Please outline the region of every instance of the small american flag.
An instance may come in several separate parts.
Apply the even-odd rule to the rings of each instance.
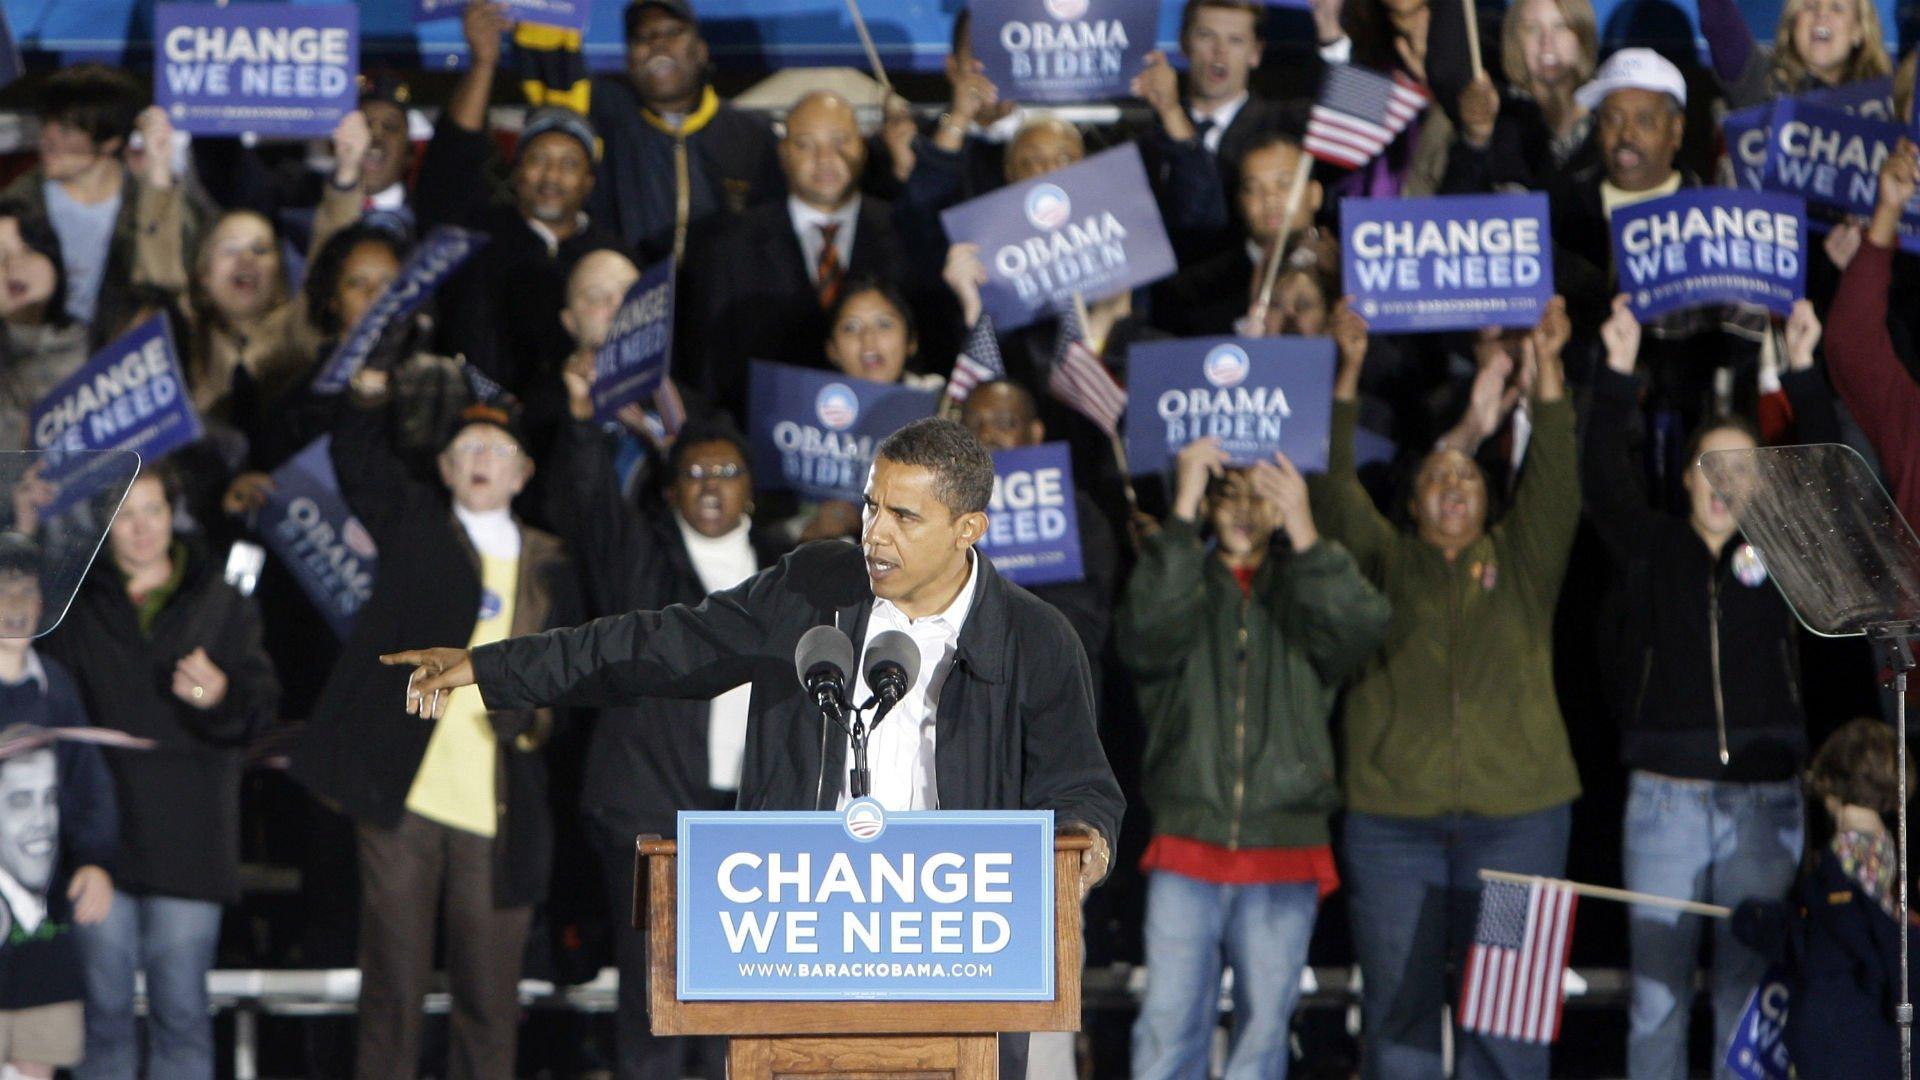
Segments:
[[[957,404],[965,401],[976,387],[984,383],[1005,379],[1007,375],[1004,362],[990,316],[983,312],[969,332],[962,350],[957,357],[946,387],[946,397]]]
[[[1466,1031],[1546,1045],[1557,1038],[1561,1017],[1563,976],[1571,941],[1576,897],[1566,885],[1545,881],[1525,883],[1490,881],[1483,885],[1474,943],[1469,953],[1460,1004],[1461,1024]]]
[[[1310,113],[1304,148],[1317,159],[1352,169],[1362,167],[1387,148],[1428,104],[1427,92],[1400,72],[1389,77],[1355,65],[1345,64],[1330,67]]]
[[[1127,394],[1088,345],[1085,332],[1075,308],[1068,308],[1061,317],[1053,367],[1049,379],[1049,390],[1052,395],[1087,417],[1111,437],[1117,435],[1119,421],[1126,408]]]

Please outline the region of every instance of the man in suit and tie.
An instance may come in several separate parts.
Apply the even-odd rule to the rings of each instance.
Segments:
[[[790,196],[785,201],[753,207],[724,225],[712,243],[693,245],[688,281],[690,310],[704,327],[705,355],[682,357],[699,365],[700,370],[682,372],[683,381],[702,389],[715,403],[739,411],[748,359],[819,365],[829,317],[844,283],[855,275],[897,282],[903,262],[889,204],[860,192],[859,182],[868,160],[852,106],[836,93],[814,92],[800,99],[788,114],[778,156]]]

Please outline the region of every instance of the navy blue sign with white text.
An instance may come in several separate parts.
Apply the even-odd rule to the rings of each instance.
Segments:
[[[989,529],[976,546],[1002,576],[1024,587],[1083,581],[1084,571],[1069,448],[1063,441],[993,452],[996,479],[989,511]]]
[[[1550,218],[1545,194],[1443,196],[1405,199],[1345,199],[1341,204],[1345,290],[1375,333],[1422,332],[1536,325],[1553,293]]]
[[[1127,142],[1068,167],[1019,184],[1011,185],[942,211],[942,222],[951,241],[977,243],[990,280],[981,289],[983,306],[1002,332],[1026,326],[1070,306],[1077,292],[1089,303],[1170,276],[1175,268],[1174,256],[1135,143]]]
[[[355,4],[161,3],[154,7],[154,101],[167,112],[175,127],[197,135],[234,135],[252,133],[265,136],[310,137],[327,135],[357,105],[359,57],[359,8]]]
[[[29,419],[33,448],[48,451],[44,477],[58,489],[54,502],[43,511],[49,516],[57,514],[92,490],[80,474],[91,465],[113,463],[114,457],[101,455],[69,456],[76,451],[123,450],[137,452],[148,465],[177,448],[200,438],[203,429],[188,392],[165,316],[155,315],[93,356],[87,363],[48,392],[32,410]]]
[[[1154,47],[1161,0],[972,0],[970,8],[972,51],[1004,100],[1037,103],[1070,103],[1126,96],[1131,79],[1141,71],[1144,58]]]
[[[591,8],[589,0],[503,0],[508,17],[516,21],[524,21],[562,27],[574,30],[585,30],[590,20]],[[459,17],[466,6],[466,0],[413,0],[413,18],[416,23]]]
[[[1879,168],[1905,130],[1899,123],[1875,120],[1786,98],[1774,107],[1764,180],[1768,190],[1801,196],[1810,204],[1827,207],[1848,214],[1871,217],[1877,202]],[[1903,214],[1899,229],[1899,247],[1910,252],[1920,252],[1920,211],[1911,203]]]
[[[604,343],[595,355],[595,370],[591,391],[596,421],[611,422],[622,407],[649,398],[664,378],[671,346],[675,296],[674,261],[670,257],[648,268],[630,289],[615,314]]]
[[[756,360],[751,363],[749,394],[749,432],[756,485],[771,490],[791,490],[807,498],[862,503],[874,446],[905,424],[932,415],[938,406],[939,392],[855,379],[842,374]]]
[[[1327,463],[1335,353],[1331,338],[1282,336],[1259,338],[1202,338],[1136,343],[1129,357],[1130,390],[1125,425],[1129,465],[1136,475],[1164,471],[1183,447],[1201,437],[1217,437],[1233,465],[1250,465],[1283,451],[1301,472],[1322,472]]]
[[[1616,209],[1612,216],[1614,256],[1620,290],[1629,296],[1635,316],[1643,321],[1683,308],[1720,304],[1755,304],[1785,315],[1805,293],[1807,227],[1801,200],[1781,195],[1714,188],[1683,190],[1673,195]]]
[[[1784,1030],[1790,1005],[1790,990],[1779,967],[1770,967],[1750,996],[1727,1047],[1724,1061],[1730,1073],[1741,1080],[1787,1080],[1791,1074],[1788,1048],[1784,1038]]]
[[[359,322],[344,337],[313,382],[315,392],[325,394],[340,393],[372,353],[386,329],[395,320],[408,316],[426,302],[438,287],[474,253],[489,241],[484,234],[446,225],[435,227],[419,244]]]
[[[1043,1001],[1054,997],[1052,811],[888,812],[874,799],[857,799],[838,812],[683,812],[678,815],[677,904],[677,995],[680,1000],[782,1000]]]
[[[295,455],[272,474],[274,485],[255,521],[255,531],[286,566],[338,638],[344,640],[351,631],[355,615],[370,596],[377,568],[377,552],[371,535],[354,516],[339,491],[329,452],[329,437],[323,436]]]
[[[1748,190],[1764,190],[1771,127],[1772,105],[1760,105],[1727,112],[1722,121],[1723,141],[1734,171],[1735,186]]]

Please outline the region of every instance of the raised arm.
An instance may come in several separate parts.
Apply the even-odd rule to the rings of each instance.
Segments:
[[[1386,552],[1394,539],[1394,527],[1377,509],[1358,478],[1354,450],[1354,434],[1358,418],[1359,383],[1368,345],[1368,329],[1364,318],[1343,299],[1334,314],[1333,331],[1340,356],[1334,384],[1328,471],[1308,483],[1320,530],[1341,542],[1370,573]]]
[[[1573,409],[1566,396],[1561,353],[1571,333],[1563,300],[1556,295],[1539,325],[1531,332],[1525,344],[1536,367],[1533,419],[1534,431],[1511,510],[1495,531],[1509,536],[1523,573],[1549,600],[1546,610],[1551,611],[1551,599],[1558,591],[1580,518],[1580,489],[1576,463]]]
[[[1639,383],[1633,375],[1642,331],[1625,295],[1615,297],[1611,316],[1600,330],[1606,346],[1606,364],[1596,372],[1585,436],[1586,442],[1580,464],[1584,497],[1591,521],[1616,562],[1625,562],[1641,547],[1653,523],[1653,513],[1630,453],[1627,430],[1638,400]]]

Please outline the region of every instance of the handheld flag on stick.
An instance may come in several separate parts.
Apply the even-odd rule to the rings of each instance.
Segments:
[[[1557,1039],[1562,1011],[1562,984],[1572,933],[1576,897],[1567,884],[1536,878],[1527,882],[1489,881],[1483,885],[1474,942],[1468,955],[1460,1008],[1462,1029],[1487,1035],[1546,1045]]]
[[[969,331],[964,345],[957,357],[946,387],[946,399],[956,405],[963,403],[978,385],[1007,378],[1007,372],[990,316],[983,312]]]
[[[1047,385],[1051,394],[1088,418],[1110,437],[1117,436],[1119,422],[1125,410],[1127,395],[1086,341],[1084,303],[1076,297],[1075,305],[1062,313],[1053,366]]]

